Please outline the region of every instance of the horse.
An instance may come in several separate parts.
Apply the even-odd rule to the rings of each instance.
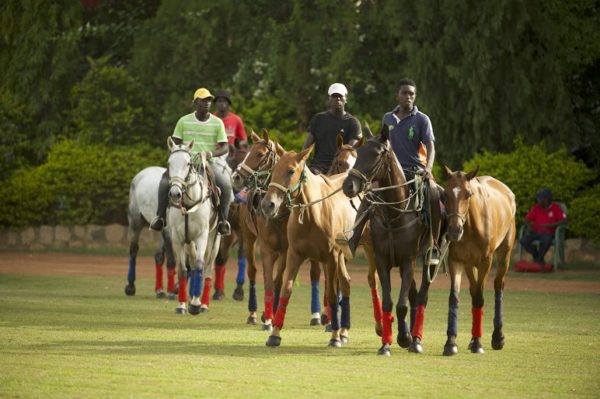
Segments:
[[[275,218],[285,206],[292,209],[287,225],[288,248],[279,302],[273,322],[274,327],[266,343],[267,346],[276,347],[281,345],[281,331],[283,327],[287,307],[292,292],[292,288],[300,266],[305,260],[310,259],[322,263],[326,272],[326,293],[331,313],[332,334],[328,346],[339,347],[348,342],[348,334],[350,326],[350,278],[347,271],[342,250],[335,241],[336,236],[351,227],[357,212],[341,191],[341,186],[346,174],[339,174],[331,177],[313,174],[307,167],[306,162],[313,147],[312,145],[299,153],[293,151],[283,154],[273,168],[270,182],[266,193],[260,204],[263,214],[270,218]],[[337,320],[338,306],[341,305],[341,321]],[[342,294],[342,300],[338,303],[338,287]]]
[[[208,310],[208,303],[210,296],[210,283],[212,279],[213,267],[220,241],[220,237],[217,233],[216,227],[218,220],[216,208],[211,199],[211,194],[208,165],[204,153],[200,153],[194,158],[191,153],[194,143],[176,145],[170,136],[167,141],[170,152],[168,163],[168,170],[170,178],[169,201],[169,207],[167,211],[167,225],[169,229],[179,277],[178,304],[176,313],[185,314],[187,310],[187,279],[186,258],[190,266],[190,296],[189,313],[194,315]],[[202,292],[203,277],[204,273],[206,278],[204,290]]]
[[[459,352],[456,343],[458,328],[458,309],[462,269],[466,274],[469,281],[472,304],[472,338],[467,348],[473,353],[484,353],[481,342],[484,299],[483,292],[488,274],[492,267],[493,258],[496,257],[497,269],[494,281],[495,299],[494,327],[491,342],[493,350],[500,350],[504,347],[503,322],[503,298],[504,280],[509,267],[510,258],[516,235],[515,216],[516,208],[515,197],[510,188],[495,178],[487,176],[476,177],[479,167],[467,173],[460,171],[454,172],[445,165],[442,170],[446,181],[445,189],[446,195],[445,205],[448,215],[447,237],[451,240],[447,260],[451,281],[449,301],[447,340],[444,346],[443,355],[452,356]]]
[[[135,175],[130,184],[128,211],[129,267],[127,281],[125,288],[125,295],[134,296],[136,292],[135,282],[136,276],[136,262],[139,249],[139,239],[142,229],[148,225],[155,215],[157,206],[158,187],[165,168],[153,166],[144,169]],[[175,280],[175,260],[172,250],[168,230],[164,229],[161,233],[160,245],[155,254],[155,293],[157,298],[163,298],[168,295],[169,299],[175,299],[177,291]],[[163,265],[166,257],[167,264],[167,293],[166,295],[163,286]]]
[[[388,129],[382,129],[380,135],[370,139],[358,149],[358,156],[354,167],[349,173],[343,184],[343,193],[352,199],[360,193],[365,193],[364,201],[369,202],[370,228],[370,235],[375,252],[376,266],[380,281],[382,298],[382,319],[383,329],[381,337],[382,344],[377,353],[386,356],[391,356],[392,328],[393,323],[390,272],[392,267],[399,266],[401,277],[401,286],[396,311],[398,322],[397,344],[411,352],[419,353],[423,350],[421,344],[424,314],[432,272],[429,266],[423,265],[423,277],[420,289],[417,293],[414,273],[417,257],[423,255],[426,239],[426,229],[423,214],[423,197],[421,189],[412,194],[404,172],[391,148]],[[409,330],[405,320],[410,302],[411,330]],[[372,188],[372,182],[379,182],[379,188]],[[415,179],[420,180],[418,174]]]
[[[245,282],[246,266],[246,259],[244,254],[242,237],[239,220],[239,205],[245,200],[237,193],[235,199],[231,204],[228,215],[228,220],[231,226],[232,234],[222,237],[216,259],[215,272],[214,293],[211,299],[218,300],[223,299],[224,295],[225,268],[229,257],[229,251],[231,247],[237,243],[238,247],[237,253],[238,261],[238,270],[236,278],[236,286],[232,296],[234,300],[241,301],[244,299],[244,291],[243,286]],[[245,158],[248,152],[248,148],[240,145],[240,141],[236,138],[233,145],[230,145],[230,152],[227,158],[227,163],[233,172],[237,167]]]

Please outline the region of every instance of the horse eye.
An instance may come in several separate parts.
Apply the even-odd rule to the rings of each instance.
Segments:
[[[289,175],[293,175],[295,172],[295,170],[293,169],[289,169],[288,172]]]

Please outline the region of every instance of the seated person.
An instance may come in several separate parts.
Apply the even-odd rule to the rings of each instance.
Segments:
[[[536,194],[537,203],[533,205],[525,219],[525,223],[529,226],[529,231],[519,240],[524,249],[532,255],[534,262],[544,266],[544,257],[551,245],[555,234],[556,227],[566,223],[566,216],[559,204],[552,202],[552,192],[545,187]],[[539,248],[532,244],[534,240],[539,240]]]

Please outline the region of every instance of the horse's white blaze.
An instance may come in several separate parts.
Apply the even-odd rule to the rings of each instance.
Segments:
[[[354,165],[356,161],[356,157],[355,157],[351,155],[349,155],[348,158],[348,164],[350,167],[349,169],[353,168]]]
[[[461,191],[462,190],[458,187],[456,187],[452,189],[454,195],[457,200],[459,195],[459,194]]]

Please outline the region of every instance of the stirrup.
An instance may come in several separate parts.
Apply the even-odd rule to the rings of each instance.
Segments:
[[[440,264],[440,251],[434,246],[428,251],[427,264],[430,266],[436,266]]]
[[[231,227],[228,221],[227,220],[223,220],[221,221],[220,221],[217,227],[217,230],[219,234],[223,236],[227,236],[231,234]]]
[[[165,222],[163,218],[159,216],[156,216],[152,221],[150,224],[149,229],[150,230],[159,232],[162,231],[165,225]]]

